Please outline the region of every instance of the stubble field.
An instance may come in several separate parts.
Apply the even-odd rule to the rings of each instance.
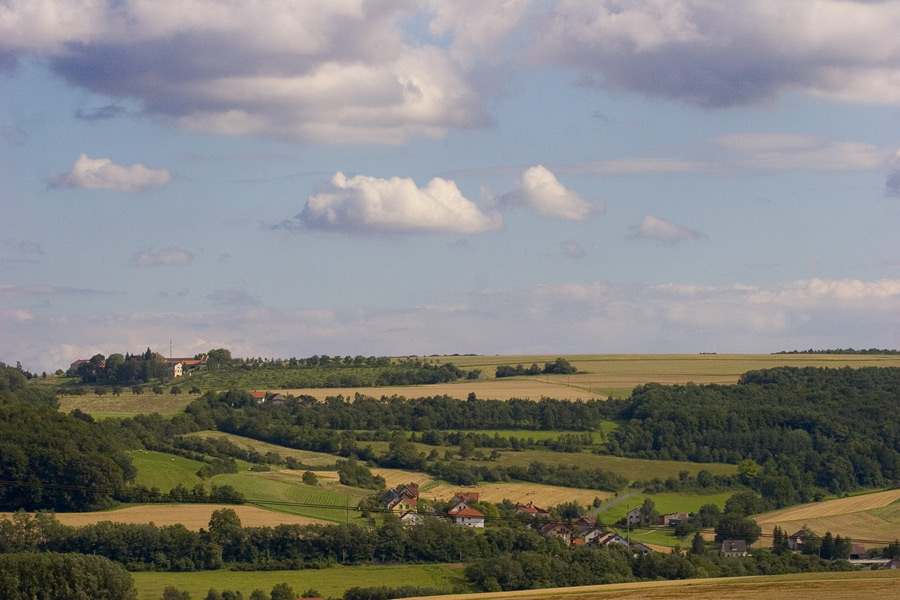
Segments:
[[[805,526],[820,536],[828,532],[850,538],[869,547],[884,546],[896,539],[900,539],[900,490],[885,491],[793,507],[758,516],[755,520],[761,525],[764,534],[771,534],[777,524],[790,535]]]
[[[321,520],[297,515],[280,513],[244,505],[188,504],[154,504],[134,506],[107,511],[80,513],[55,513],[58,520],[65,525],[80,527],[106,521],[130,524],[146,524],[153,523],[158,526],[181,524],[192,530],[207,529],[212,512],[219,509],[228,508],[235,510],[241,520],[241,524],[246,527],[275,526],[281,524],[300,524],[325,523]],[[0,513],[0,517],[11,518],[11,513]]]

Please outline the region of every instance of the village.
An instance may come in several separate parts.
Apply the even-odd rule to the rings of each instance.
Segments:
[[[594,516],[583,515],[567,519],[554,518],[550,511],[530,503],[515,503],[514,518],[525,523],[545,537],[558,539],[567,546],[598,547],[617,545],[630,549],[635,556],[649,554],[656,551],[671,552],[671,548],[653,548],[647,544],[630,539],[628,532],[624,537],[611,528],[603,524]],[[448,520],[461,527],[483,529],[490,518],[476,508],[479,504],[479,492],[457,491],[442,510],[430,508],[420,512],[419,487],[414,484],[405,484],[389,490],[379,496],[384,512],[396,516],[405,527],[415,527],[428,518]],[[851,543],[849,561],[854,564],[880,566],[890,569],[900,568],[900,561],[869,558],[863,544]],[[721,541],[718,549],[720,556],[733,558],[748,556],[750,547],[745,539],[726,539]],[[804,527],[786,538],[787,549],[791,552],[802,553],[807,540],[816,535]],[[690,518],[691,514],[684,512],[661,514],[651,527],[673,527]],[[642,517],[642,509],[638,507],[628,511],[624,520],[626,531],[646,525]]]

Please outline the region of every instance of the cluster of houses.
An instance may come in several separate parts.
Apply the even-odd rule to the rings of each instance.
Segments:
[[[578,546],[603,546],[618,544],[629,547],[635,552],[643,554],[649,553],[653,550],[644,544],[629,541],[597,524],[596,518],[585,516],[567,521],[552,520],[550,512],[530,502],[526,504],[515,504],[515,514],[533,519],[535,528],[545,537],[553,537],[563,540],[567,545]],[[451,519],[455,525],[474,528],[485,528],[486,516],[473,506],[479,499],[479,492],[457,492],[451,499],[445,515],[430,511],[424,514],[435,517]],[[402,485],[383,494],[381,498],[387,512],[397,515],[405,525],[414,525],[422,522],[423,515],[418,512],[418,498],[419,488],[414,485]]]
[[[168,358],[157,352],[153,353],[154,358],[161,360],[166,365],[168,378],[180,377],[194,370],[206,367],[207,363],[207,355],[205,354],[197,358]],[[77,371],[78,367],[84,364],[90,363],[90,359],[80,359],[70,363],[70,370]],[[98,365],[101,369],[105,367],[105,360]]]

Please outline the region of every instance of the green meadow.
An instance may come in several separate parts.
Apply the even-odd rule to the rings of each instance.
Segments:
[[[337,566],[328,568],[284,571],[211,571],[182,573],[160,572],[138,572],[132,573],[138,593],[137,600],[159,600],[167,586],[172,586],[180,590],[189,592],[192,599],[203,599],[210,589],[240,591],[246,599],[254,589],[262,589],[267,595],[276,584],[286,583],[292,587],[298,598],[311,588],[318,592],[319,597],[340,597],[350,587],[386,586],[391,587],[409,586],[431,587],[443,590],[447,593],[468,588],[461,565],[438,564],[432,565],[362,566]]]
[[[248,504],[275,511],[331,521],[340,522],[359,518],[359,512],[354,509],[361,499],[372,493],[371,491],[343,486],[336,486],[340,491],[320,487],[303,485],[298,478],[279,472],[268,473],[246,473],[218,475],[210,480],[217,485],[230,485],[245,496]]]
[[[137,476],[134,483],[150,488],[157,487],[161,492],[166,493],[179,484],[189,489],[204,481],[197,474],[203,463],[175,455],[152,451],[135,450],[128,452],[137,471]]]
[[[262,454],[269,452],[275,452],[283,458],[292,457],[309,467],[332,467],[340,457],[324,453],[294,449],[265,442],[246,437],[217,431],[206,430],[187,434],[186,437],[194,436],[203,438],[224,439],[240,447],[254,450]]]

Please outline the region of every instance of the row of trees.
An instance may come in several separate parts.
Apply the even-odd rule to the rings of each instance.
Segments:
[[[570,364],[567,360],[560,357],[553,362],[547,362],[542,369],[534,362],[527,370],[522,364],[518,364],[515,368],[509,365],[501,365],[496,368],[495,373],[496,378],[527,375],[531,376],[545,374],[572,374],[577,372],[576,368]]]

